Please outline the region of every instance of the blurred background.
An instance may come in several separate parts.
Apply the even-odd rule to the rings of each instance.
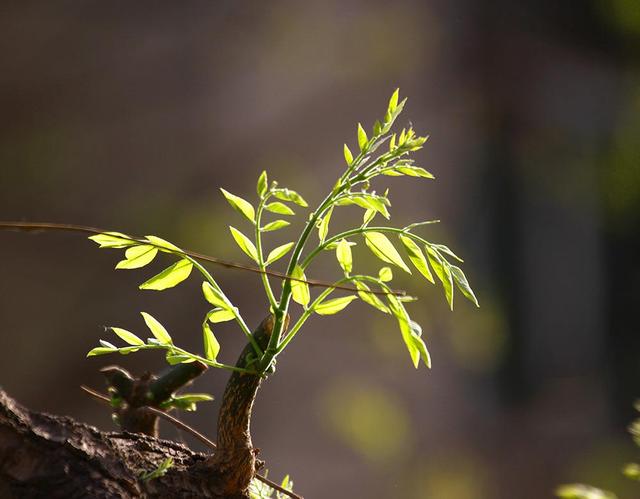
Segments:
[[[246,262],[228,234],[227,225],[245,226],[220,195],[218,186],[251,199],[261,170],[317,205],[343,169],[342,143],[355,147],[357,121],[370,128],[396,87],[410,99],[399,121],[431,136],[424,149],[416,154],[417,163],[436,174],[436,181],[389,178],[394,224],[437,218],[444,222],[420,229],[427,239],[447,244],[466,259],[464,268],[481,304],[479,310],[458,295],[454,312],[448,310],[442,291],[421,279],[398,275],[394,284],[421,298],[409,310],[423,326],[434,368],[414,370],[393,320],[358,302],[338,317],[315,317],[279,359],[277,374],[265,383],[254,408],[253,439],[275,480],[289,472],[305,497],[431,498],[462,499],[551,497],[556,484],[581,480],[618,491],[621,497],[637,497],[619,471],[634,450],[625,430],[640,390],[640,338],[636,313],[640,310],[640,6],[636,0],[595,0],[572,2],[435,0],[280,2],[3,2],[0,8],[0,219],[75,223],[165,237],[183,247],[232,260]],[[163,358],[152,352],[126,357],[84,358],[110,324],[146,335],[139,311],[151,312],[188,348],[200,351],[200,320],[208,308],[200,296],[198,278],[165,293],[139,292],[136,285],[171,262],[163,259],[140,271],[113,271],[122,252],[101,250],[78,234],[0,232],[0,385],[29,408],[72,416],[106,430],[114,429],[107,410],[79,391],[81,382],[105,390],[98,368],[115,362],[139,373],[163,368]],[[212,271],[254,326],[266,315],[266,304],[256,275],[212,267]],[[233,363],[243,344],[239,331],[225,324],[216,329],[225,362]],[[214,439],[218,399],[183,418]],[[228,373],[208,372],[193,388],[221,395]],[[289,241],[307,214],[302,208],[300,220],[266,239],[269,246]],[[329,254],[308,276],[326,280],[339,274]],[[358,245],[356,268],[376,272],[380,264]],[[343,208],[335,224],[360,221],[361,209]],[[180,438],[172,428],[163,427],[165,437]]]

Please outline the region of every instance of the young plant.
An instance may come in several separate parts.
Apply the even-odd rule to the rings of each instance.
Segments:
[[[117,352],[123,354],[144,350],[162,350],[171,365],[198,361],[211,367],[233,371],[223,401],[218,423],[218,449],[215,462],[218,467],[248,466],[247,476],[254,472],[255,460],[248,431],[252,403],[261,380],[275,371],[275,362],[311,317],[336,314],[344,310],[353,300],[360,299],[381,313],[395,318],[401,336],[414,366],[431,366],[430,356],[422,336],[422,329],[410,316],[405,304],[415,299],[391,288],[392,266],[410,274],[412,270],[407,261],[428,281],[441,283],[448,304],[452,309],[455,285],[466,298],[479,305],[462,269],[452,262],[463,262],[448,246],[434,243],[415,232],[434,221],[419,222],[400,227],[374,224],[375,217],[390,219],[389,189],[379,193],[372,187],[374,182],[386,176],[404,176],[419,179],[434,179],[433,175],[415,164],[409,155],[422,148],[428,137],[417,136],[412,127],[396,132],[391,130],[406,102],[396,89],[391,98],[383,119],[376,121],[369,135],[360,123],[357,127],[357,149],[355,153],[345,144],[343,150],[346,167],[331,190],[307,216],[304,228],[292,241],[272,249],[266,250],[264,239],[265,233],[284,229],[290,224],[285,218],[309,207],[307,201],[298,193],[268,180],[266,171],[260,174],[257,183],[257,197],[255,204],[221,188],[228,203],[246,219],[248,229],[229,226],[231,237],[260,273],[269,315],[255,332],[251,331],[237,306],[230,300],[214,277],[194,254],[156,236],[134,237],[118,232],[106,232],[89,237],[103,248],[124,249],[124,259],[116,265],[116,269],[138,269],[150,264],[161,252],[170,256],[176,261],[163,271],[142,283],[139,289],[161,291],[174,287],[188,278],[194,269],[201,275],[203,298],[213,307],[202,319],[202,353],[194,353],[179,346],[161,323],[147,312],[140,312],[151,336],[145,340],[130,331],[117,327],[109,328],[125,345],[118,346],[103,340],[87,356],[94,356]],[[218,362],[220,346],[214,332],[216,324],[234,320],[248,343],[235,366]],[[334,252],[342,277],[330,284],[307,278],[317,256],[326,251]],[[351,204],[363,209],[362,224],[346,230],[331,232],[331,221],[333,213]],[[354,262],[351,247],[361,241],[385,265],[374,272],[361,271]],[[287,255],[288,261],[285,273],[273,272],[269,267]],[[245,490],[249,482],[246,476],[237,480],[238,490]],[[229,423],[229,412],[245,415]],[[243,446],[245,450],[243,465],[236,449]],[[236,440],[243,437],[239,427],[248,435],[242,446]],[[282,288],[278,291],[274,285],[274,279],[282,280]],[[313,294],[310,287],[325,287],[320,292]],[[343,296],[332,297],[339,290]],[[299,306],[295,315],[293,303]]]

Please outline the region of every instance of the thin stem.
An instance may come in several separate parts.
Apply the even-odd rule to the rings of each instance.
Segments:
[[[261,277],[265,291],[272,309],[277,309],[277,302],[271,287],[268,276],[265,271],[266,267],[264,263],[264,259],[262,251],[261,230],[260,224],[265,202],[266,202],[270,195],[268,192],[260,201],[256,212],[255,223],[255,232],[256,248],[258,256],[258,264],[261,271]]]
[[[245,322],[238,310],[230,301],[208,271],[199,263],[194,259],[188,256],[184,257],[193,263],[193,264],[203,276],[221,295],[229,305],[231,310],[234,314],[234,318],[249,341],[257,355],[261,356],[263,353],[259,346],[255,340],[252,333]]]

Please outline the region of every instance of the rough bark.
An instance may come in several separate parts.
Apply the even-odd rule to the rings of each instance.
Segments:
[[[218,420],[218,448],[212,456],[192,452],[182,445],[139,433],[101,432],[93,427],[76,422],[70,418],[32,412],[21,406],[0,389],[0,498],[109,498],[118,497],[248,499],[247,489],[261,464],[256,458],[258,450],[253,447],[250,432],[250,420],[254,400],[263,378],[256,375],[234,372],[226,387]],[[262,349],[266,348],[274,324],[271,315],[254,331],[254,338]],[[127,391],[128,381],[117,378],[116,383],[127,397],[132,417],[147,404],[135,402],[137,390]],[[169,456],[175,463],[164,476],[145,481],[140,478],[142,474],[154,470]],[[252,346],[248,344],[238,359],[237,367],[249,368],[256,359]],[[144,421],[143,427],[153,436],[156,426],[154,421]],[[110,368],[107,374],[120,376],[121,372]],[[149,379],[137,384],[148,387]],[[131,388],[138,382],[132,379]]]

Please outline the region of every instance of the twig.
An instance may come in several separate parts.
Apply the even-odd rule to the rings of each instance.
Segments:
[[[269,270],[264,270],[248,265],[241,264],[210,256],[189,250],[181,250],[179,252],[198,260],[222,266],[228,268],[237,269],[265,275],[284,280],[288,279],[293,281],[302,282],[312,287],[322,287],[355,292],[366,292],[371,294],[384,296],[386,295],[405,296],[406,292],[402,290],[382,291],[377,291],[373,290],[365,291],[360,290],[356,287],[337,285],[321,280],[309,279],[301,279],[281,272]],[[0,229],[37,232],[51,230],[56,230],[97,234],[102,234],[114,231],[87,226],[71,224],[64,224],[45,222],[30,222],[0,221]],[[119,236],[120,238],[134,241],[141,242],[141,238],[135,238],[127,236]],[[157,246],[152,243],[145,241],[146,245]]]
[[[181,421],[165,412],[149,406],[145,406],[144,409],[164,419],[179,428],[189,433],[208,447],[214,450],[217,448],[216,444],[199,432]],[[287,490],[264,476],[256,474],[255,477],[272,488],[294,499],[305,499],[298,495],[291,491]],[[84,385],[80,385],[81,389],[88,394],[98,400],[110,404],[110,398]]]

